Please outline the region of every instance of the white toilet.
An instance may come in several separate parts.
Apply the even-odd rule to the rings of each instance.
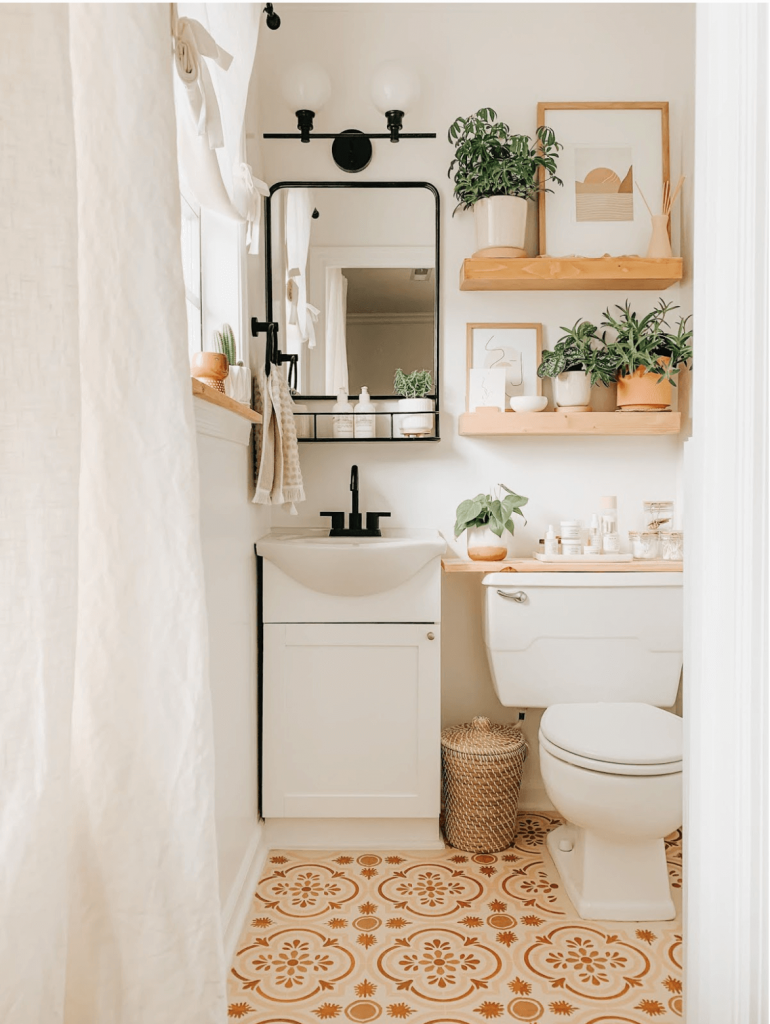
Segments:
[[[543,573],[524,574],[495,573],[484,577],[484,636],[495,689],[503,705],[524,708],[547,708],[540,723],[539,748],[542,775],[548,797],[567,823],[549,834],[548,847],[579,916],[595,920],[667,920],[674,917],[663,838],[682,824],[682,721],[662,708],[674,705],[682,666],[682,576],[679,572]]]

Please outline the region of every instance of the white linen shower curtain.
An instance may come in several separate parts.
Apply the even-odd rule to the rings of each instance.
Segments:
[[[325,335],[326,357],[326,393],[336,395],[340,389],[344,389],[347,395],[349,389],[346,335],[347,299],[348,281],[340,268],[328,268],[326,274],[326,316]]]
[[[289,305],[287,338],[295,343],[287,351],[297,351],[297,344],[307,343],[309,349],[316,347],[314,326],[319,310],[307,302],[307,265],[311,234],[313,206],[313,193],[311,189],[293,188],[286,190],[285,216],[287,273],[291,296]]]
[[[187,357],[168,5],[72,5],[0,4],[2,131],[0,158],[0,638],[3,654],[0,826],[0,1021],[10,1024],[223,1024],[225,999],[213,810],[213,757],[194,425]]]

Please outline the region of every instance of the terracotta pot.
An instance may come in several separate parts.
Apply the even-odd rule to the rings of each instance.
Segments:
[[[664,380],[655,373],[647,372],[643,367],[639,367],[632,375],[622,376],[618,374],[617,391],[617,406],[622,411],[661,411],[670,407],[672,398],[672,387],[669,381]],[[668,357],[661,357],[659,363],[666,364],[670,361]]]
[[[204,351],[193,354],[191,361],[191,370],[192,376],[224,394],[225,390],[223,382],[229,373],[229,366],[227,358],[224,354]]]
[[[506,542],[491,531],[488,527],[472,527],[467,530],[467,550],[470,560],[487,561],[497,561],[505,559],[507,555],[507,547]]]

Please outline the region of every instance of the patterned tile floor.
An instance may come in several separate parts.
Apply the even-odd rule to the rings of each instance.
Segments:
[[[229,980],[229,1017],[247,1024],[313,1024],[326,1020],[362,1022],[402,1020],[417,1024],[466,1024],[489,1020],[582,1024],[633,1024],[682,1022],[681,921],[648,924],[581,921],[567,899],[545,847],[546,833],[561,822],[548,814],[521,814],[514,848],[495,855],[471,855],[448,848],[440,852],[358,853],[273,852],[256,890],[252,917],[244,930]],[[667,839],[667,855],[675,896],[681,892],[681,832]]]

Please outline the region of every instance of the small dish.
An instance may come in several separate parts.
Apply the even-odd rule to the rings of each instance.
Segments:
[[[512,411],[520,413],[534,413],[541,412],[546,408],[548,401],[547,396],[514,396],[510,398],[510,404]]]

